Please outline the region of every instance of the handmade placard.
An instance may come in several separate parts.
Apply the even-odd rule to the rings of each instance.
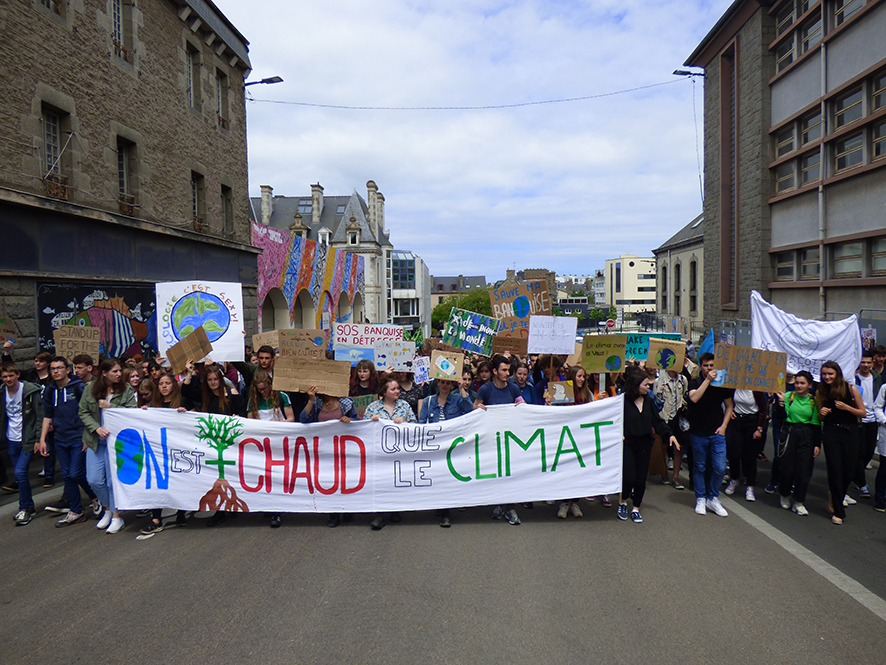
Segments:
[[[668,370],[672,370],[678,372],[682,371],[684,363],[686,344],[681,341],[655,338],[649,339],[649,348],[646,361],[646,367]]]
[[[100,328],[94,327],[71,325],[63,325],[53,331],[56,354],[65,357],[70,363],[75,355],[86,354],[97,360],[100,352]]]
[[[378,371],[389,369],[395,372],[412,372],[415,355],[415,343],[411,341],[379,341],[374,346],[375,367]]]
[[[416,356],[413,361],[414,383],[421,384],[428,382],[430,379],[429,373],[431,360],[429,356]]]
[[[6,318],[0,317],[0,345],[8,341],[15,343],[18,337],[18,333],[14,321],[10,318]]]
[[[312,330],[292,329],[277,331],[279,336],[279,356],[294,357],[305,359],[323,360],[325,357],[327,334],[325,330]]]
[[[489,295],[494,318],[501,320],[502,324],[499,334],[508,337],[520,337],[528,335],[530,315],[551,315],[552,307],[546,281],[528,281],[517,285],[497,288],[490,290]]]
[[[625,359],[632,361],[642,361],[646,360],[649,352],[649,341],[653,338],[679,341],[681,337],[679,333],[663,333],[618,333],[617,336],[624,336],[626,340]]]
[[[169,357],[169,348],[181,341],[199,327],[203,328],[208,340],[212,345],[214,361],[242,361],[244,357],[244,313],[242,301],[242,288],[240,283],[215,282],[200,280],[155,283],[158,348],[161,355]]]
[[[716,386],[769,393],[784,392],[787,367],[787,354],[783,353],[717,343],[715,350],[714,370],[717,370],[717,377],[710,384]]]
[[[265,332],[256,334],[252,336],[252,349],[257,353],[259,348],[263,346],[269,346],[275,350],[279,348],[279,331],[275,330]]]
[[[499,320],[477,313],[456,308],[452,308],[442,339],[443,343],[474,353],[488,356],[491,352],[493,341],[501,325]]]
[[[623,372],[625,361],[625,348],[627,341],[627,337],[623,335],[588,335],[583,338],[582,349],[582,357],[581,366],[588,373]]]
[[[461,378],[464,360],[464,356],[459,352],[452,353],[434,350],[431,356],[429,376],[432,379],[439,379],[457,381]]]
[[[179,374],[185,371],[188,359],[194,362],[200,362],[214,350],[203,327],[199,327],[167,350],[166,357],[174,373]]]
[[[493,339],[492,348],[492,354],[504,354],[505,351],[509,351],[513,355],[525,358],[528,354],[528,338],[524,337],[506,337],[500,334]]]
[[[351,368],[350,363],[324,359],[323,360],[305,359],[295,356],[279,356],[275,362],[274,369],[274,389],[290,392],[307,392],[311,386],[315,386],[319,394],[340,397],[348,396]]]
[[[349,398],[352,400],[354,408],[360,419],[362,419],[368,405],[380,398],[377,395],[372,394],[361,396]]]
[[[550,382],[545,392],[545,397],[551,396],[551,404],[572,404],[575,402],[573,385],[572,381],[564,381],[560,382]]]
[[[570,316],[565,317],[545,316],[530,316],[529,321],[528,352],[532,354],[571,354],[574,350],[578,319]]]
[[[570,367],[581,366],[582,360],[582,343],[575,343],[574,348],[574,352],[567,357],[566,364]]]

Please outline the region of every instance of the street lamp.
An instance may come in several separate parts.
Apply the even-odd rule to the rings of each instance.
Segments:
[[[703,77],[706,75],[703,73],[693,72],[686,70],[676,70],[672,72],[672,75],[679,76],[694,77],[698,76],[699,77]]]
[[[282,77],[278,76],[274,76],[272,77],[266,78],[256,81],[248,82],[244,83],[244,87],[259,84],[274,84],[283,82]]]

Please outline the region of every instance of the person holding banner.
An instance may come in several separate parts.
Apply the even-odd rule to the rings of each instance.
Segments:
[[[800,371],[794,376],[793,389],[789,393],[776,392],[777,405],[774,413],[782,422],[778,437],[775,443],[776,457],[773,463],[778,462],[778,487],[781,508],[791,509],[791,495],[793,492],[793,511],[799,516],[808,516],[808,511],[805,507],[805,497],[812,474],[814,459],[819,455],[821,448],[821,426],[817,407],[814,397],[809,393],[814,379],[808,371]]]
[[[538,404],[537,399],[533,385],[529,381],[529,371],[525,364],[519,361],[514,370],[515,383],[521,392],[521,395],[526,403],[531,404]]]
[[[623,521],[628,519],[628,498],[632,503],[630,518],[635,523],[642,523],[643,519],[639,511],[644,495],[655,433],[679,450],[680,444],[660,415],[649,392],[651,381],[644,370],[637,368],[631,368],[625,374],[624,408],[623,487],[617,511],[618,518]]]
[[[104,509],[104,513],[96,526],[110,534],[118,533],[125,525],[121,513],[116,509],[110,475],[110,462],[106,438],[111,434],[101,423],[101,410],[109,408],[136,408],[136,397],[130,385],[122,381],[122,367],[115,359],[105,359],[99,366],[99,374],[90,384],[84,392],[79,403],[79,415],[84,425],[83,436],[83,449],[86,453],[86,469],[87,481]]]
[[[833,361],[825,361],[820,369],[821,383],[816,393],[816,402],[822,422],[822,444],[825,454],[828,482],[830,493],[829,512],[833,512],[832,523],[839,525],[845,520],[846,491],[855,474],[859,456],[859,419],[865,415],[866,411],[860,392],[856,386],[847,383],[844,379],[840,365]]]

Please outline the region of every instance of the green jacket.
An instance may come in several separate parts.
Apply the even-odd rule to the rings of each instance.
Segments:
[[[81,398],[79,408],[79,415],[84,424],[84,428],[82,440],[93,451],[97,451],[98,441],[96,430],[102,426],[100,409],[97,401],[92,392],[92,381],[86,387]],[[123,391],[114,395],[110,401],[112,408],[136,408],[137,404],[135,394],[131,386],[127,383]]]
[[[24,452],[33,452],[34,446],[39,440],[42,426],[43,416],[42,387],[36,384],[24,381],[19,381],[23,389],[22,404],[23,413],[22,432],[22,447]],[[4,445],[8,442],[6,436],[7,428],[6,402],[7,390],[3,385],[0,389],[2,396],[0,407],[0,440]]]

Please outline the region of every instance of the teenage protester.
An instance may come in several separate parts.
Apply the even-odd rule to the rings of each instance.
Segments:
[[[672,485],[676,490],[683,490],[684,486],[679,482],[679,474],[682,466],[683,450],[688,447],[689,441],[688,429],[689,425],[687,418],[688,378],[683,374],[671,369],[660,373],[653,385],[653,392],[661,406],[659,416],[666,422],[673,436],[677,439],[679,446],[671,447],[673,452]]]
[[[647,373],[637,368],[626,371],[625,378],[624,407],[623,486],[617,514],[620,520],[628,520],[628,499],[632,500],[631,520],[636,523],[641,523],[643,519],[639,511],[644,495],[655,433],[679,450],[680,444],[660,415],[649,392],[651,383]]]
[[[473,408],[469,395],[465,387],[461,386],[453,393],[457,382],[450,380],[436,379],[437,392],[426,397],[422,400],[418,422],[423,424],[432,423],[453,419],[469,413]],[[445,508],[437,510],[437,515],[440,521],[440,526],[446,528],[451,527],[450,508]]]
[[[14,515],[15,526],[27,525],[36,514],[28,474],[29,467],[40,432],[43,416],[42,391],[40,385],[20,380],[21,373],[16,365],[8,360],[0,365],[0,377],[3,383],[2,399],[3,403],[0,412],[0,433],[5,441],[12,464],[19,494],[19,511]]]
[[[123,369],[123,381],[129,384],[136,392],[141,382],[142,377],[138,368],[136,367],[128,366]]]
[[[731,496],[738,487],[741,478],[744,477],[746,485],[745,499],[750,502],[756,501],[754,488],[756,483],[759,442],[763,437],[768,420],[768,396],[764,393],[739,389],[734,392],[733,400],[734,406],[732,418],[729,422],[726,433],[727,455],[730,472],[730,480],[724,493]]]
[[[772,459],[770,483],[764,489],[765,493],[772,494],[778,489],[780,480],[780,469],[781,463],[779,453],[780,432],[784,422],[784,413],[782,409],[775,409],[779,402],[777,394],[771,394],[771,421],[775,452]],[[785,381],[785,395],[795,390],[794,382],[795,375],[786,372]],[[813,396],[813,389],[811,384],[808,393]]]
[[[692,379],[688,384],[689,405],[688,416],[693,459],[692,479],[696,500],[695,513],[703,515],[709,510],[722,517],[729,516],[719,499],[720,487],[725,474],[726,456],[725,434],[733,412],[732,390],[710,385],[717,376],[717,371],[713,369],[714,357],[713,353],[702,353],[699,357],[700,370],[698,378]]]
[[[472,387],[473,392],[477,394],[482,386],[488,383],[492,380],[493,370],[492,365],[488,360],[483,360],[477,365],[476,374]]]
[[[588,385],[588,376],[586,371],[580,366],[575,366],[568,371],[567,380],[572,381],[573,386],[574,404],[579,405],[591,402],[593,398]],[[570,512],[576,518],[580,518],[584,516],[578,503],[580,499],[578,496],[574,498],[561,500],[558,507],[557,516],[560,519],[566,519]]]
[[[390,420],[395,423],[418,422],[413,410],[406,401],[399,399],[400,391],[399,385],[393,377],[386,376],[379,379],[378,395],[379,399],[371,403],[367,408],[364,414],[364,420],[368,419],[373,421]],[[383,514],[377,514],[369,525],[374,530],[380,530],[385,526],[386,518]],[[391,512],[390,517],[391,521],[396,523],[401,521],[400,512]]]
[[[878,512],[886,512],[886,384],[884,384],[878,393],[875,403],[875,412],[878,423],[878,436],[877,451],[880,457],[880,461],[878,471],[875,478],[874,509]],[[877,348],[875,347],[875,357]]]
[[[515,368],[512,362],[512,368],[514,372],[515,383],[520,390],[520,393],[523,398],[525,403],[530,404],[538,404],[535,392],[534,387],[529,381],[529,371],[525,364],[519,362]]]
[[[881,377],[881,382],[884,378],[883,375],[886,370],[886,346],[882,345],[875,345],[872,351],[873,357],[873,361],[872,372]]]
[[[120,512],[116,509],[110,475],[110,464],[107,441],[110,431],[101,425],[101,410],[109,408],[136,408],[135,395],[130,385],[123,382],[121,365],[115,359],[105,359],[99,366],[99,374],[83,393],[79,405],[78,413],[84,425],[83,436],[83,449],[86,453],[86,469],[87,481],[104,509],[104,514],[96,526],[110,534],[118,533],[125,524]]]
[[[474,376],[470,365],[465,364],[463,368],[462,377],[459,383],[459,387],[465,389],[469,396],[472,402],[476,399],[476,393],[473,389]]]
[[[794,377],[793,391],[786,393],[775,393],[776,405],[775,410],[781,421],[779,437],[775,442],[776,455],[774,460],[779,462],[779,482],[778,486],[781,508],[792,509],[791,497],[793,493],[793,511],[800,516],[809,515],[805,505],[805,497],[812,474],[814,458],[819,456],[821,448],[821,427],[818,410],[814,397],[809,393],[814,379],[808,371],[800,371]]]
[[[419,405],[422,399],[426,396],[425,385],[414,384],[412,372],[395,372],[394,376],[400,387],[400,398],[408,403],[417,417],[419,413]]]
[[[378,384],[378,376],[373,362],[365,358],[359,361],[354,369],[354,373],[350,379],[349,393],[349,397],[370,395],[376,392]]]
[[[536,364],[539,371],[538,376],[535,381],[534,389],[535,388],[537,403],[542,404],[547,404],[549,400],[547,400],[546,395],[549,383],[564,380],[566,379],[559,373],[563,363],[560,357],[556,355],[542,355]]]
[[[85,386],[95,378],[94,367],[94,360],[87,354],[78,354],[72,358],[72,362],[74,373],[82,382]]]
[[[44,415],[40,440],[34,451],[44,456],[48,455],[46,439],[51,427],[55,433],[56,452],[61,468],[69,508],[65,516],[55,523],[58,528],[85,521],[86,517],[80,494],[81,486],[91,501],[93,513],[99,518],[103,508],[86,480],[86,456],[83,450],[83,423],[79,415],[79,403],[85,389],[83,382],[77,377],[70,378],[68,361],[63,356],[55,356],[50,363],[50,370],[53,382],[43,390],[43,409]]]
[[[491,366],[493,369],[492,380],[482,386],[478,392],[474,404],[474,408],[480,408],[485,410],[487,406],[494,405],[513,404],[517,405],[525,403],[520,390],[515,383],[509,381],[510,363],[503,355],[497,354],[492,358]],[[495,506],[491,515],[492,519],[499,519],[503,517],[512,525],[517,525],[521,523],[513,504],[508,504],[504,506],[499,505]]]
[[[822,423],[822,446],[825,454],[828,482],[830,493],[829,512],[833,512],[832,522],[838,525],[843,523],[847,502],[846,491],[857,470],[859,442],[858,420],[865,415],[866,411],[860,392],[857,387],[845,381],[840,367],[835,361],[826,361],[821,368],[821,383],[816,393],[816,401]]]
[[[257,371],[262,370],[266,372],[272,377],[275,357],[274,352],[274,348],[268,345],[264,345],[259,348],[257,353],[258,361],[258,365],[244,362],[234,362],[232,364],[242,376],[245,383],[247,392]]]
[[[157,387],[152,379],[148,378],[144,378],[137,385],[132,386],[136,393],[137,405],[139,407],[149,406],[158,399],[158,392]],[[125,376],[126,370],[123,371]],[[126,381],[124,376],[124,383]]]
[[[867,465],[871,461],[876,448],[878,435],[878,425],[874,409],[874,402],[883,383],[881,375],[873,373],[873,355],[871,351],[863,350],[859,366],[855,379],[855,384],[859,389],[865,409],[865,414],[861,417],[860,430],[859,458],[853,478],[862,498],[870,498],[871,493],[866,482],[865,472]]]

